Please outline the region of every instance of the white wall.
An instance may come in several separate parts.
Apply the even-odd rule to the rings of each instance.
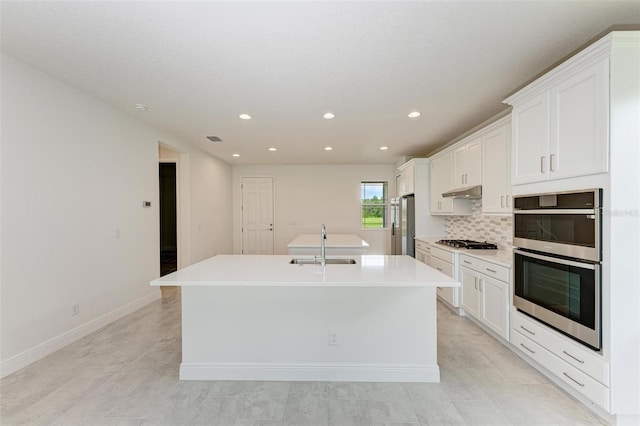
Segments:
[[[370,244],[368,254],[387,254],[390,248],[390,230],[362,230],[360,219],[360,181],[389,181],[389,192],[393,194],[395,183],[395,165],[306,165],[284,166],[233,166],[234,252],[241,253],[241,177],[258,176],[267,176],[274,177],[275,235],[275,254],[287,254],[287,244],[300,234],[309,233],[319,233],[323,222],[327,227],[328,233],[351,233],[359,236]]]
[[[163,142],[182,152],[188,162],[190,203],[187,209],[194,232],[188,236],[192,261],[232,250],[231,225],[231,168],[226,164],[188,146],[171,135],[144,124],[134,116],[111,106],[8,56],[2,54],[1,177],[2,212],[1,223],[1,345],[2,376],[9,373],[159,297],[159,290],[149,288],[148,282],[159,275],[158,160],[158,143]],[[80,303],[80,315],[72,316],[72,305]],[[142,200],[152,200],[152,208],[142,208]]]

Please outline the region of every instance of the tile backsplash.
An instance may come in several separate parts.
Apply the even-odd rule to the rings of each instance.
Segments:
[[[445,217],[445,235],[447,239],[466,239],[492,242],[497,244],[499,249],[512,249],[513,227],[513,221],[512,216],[499,216],[483,215],[481,212],[482,208],[482,204],[481,200],[473,200],[472,213],[470,216],[449,216]]]

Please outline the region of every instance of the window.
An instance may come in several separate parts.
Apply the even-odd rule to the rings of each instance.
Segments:
[[[361,225],[363,229],[382,228],[386,228],[388,221],[388,199],[387,182],[361,182]]]

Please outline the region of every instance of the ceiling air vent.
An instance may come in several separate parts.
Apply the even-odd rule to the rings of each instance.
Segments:
[[[213,142],[222,142],[222,139],[216,136],[207,136],[206,138]]]

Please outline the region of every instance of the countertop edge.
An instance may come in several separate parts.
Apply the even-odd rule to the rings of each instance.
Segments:
[[[316,282],[312,283],[306,282],[283,282],[279,283],[251,282],[236,281],[232,282],[188,282],[190,281],[180,282],[152,280],[149,285],[154,287],[165,286],[177,286],[222,287],[294,287],[301,288],[305,287],[322,288],[334,287],[339,288],[422,288],[449,287],[461,287],[460,283],[456,281],[448,282],[408,283],[391,283],[387,282],[381,283],[369,283],[347,282],[342,283],[322,282]]]
[[[438,244],[434,246],[450,252],[463,254],[501,266],[508,268],[512,268],[513,264],[512,249],[486,250],[478,250],[460,249]],[[430,244],[434,244],[441,238],[435,237],[430,237],[418,236],[414,238],[416,240]],[[511,257],[510,261],[505,261],[502,259],[496,257],[499,256],[507,256]]]

